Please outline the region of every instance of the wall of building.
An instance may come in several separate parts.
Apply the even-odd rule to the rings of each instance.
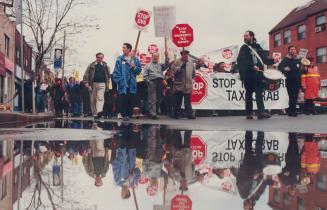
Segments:
[[[309,50],[308,57],[314,57],[316,60],[316,49],[322,47],[327,47],[327,29],[324,31],[316,33],[315,31],[316,23],[316,17],[324,14],[327,19],[327,11],[325,11],[312,16],[308,17],[305,21],[298,23],[286,28],[284,28],[269,35],[269,39],[270,53],[278,52],[282,53],[282,57],[283,56],[287,55],[287,49],[289,45],[295,45],[299,49],[304,48]],[[297,27],[302,24],[306,24],[306,38],[299,40],[297,38]],[[322,64],[317,64],[319,69],[321,73],[322,79],[327,79],[327,63]],[[277,34],[281,32],[282,42],[281,46],[274,47],[274,40],[275,34]],[[289,30],[291,31],[291,43],[289,44],[284,44],[284,31]]]

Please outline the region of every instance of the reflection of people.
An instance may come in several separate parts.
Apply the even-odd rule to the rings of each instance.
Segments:
[[[272,116],[265,112],[265,108],[263,98],[263,72],[264,64],[270,65],[274,64],[272,59],[268,59],[264,51],[261,47],[256,41],[255,34],[251,31],[246,31],[244,35],[244,45],[240,49],[239,55],[237,59],[241,80],[244,82],[244,86],[246,91],[246,105],[247,119],[253,119],[253,91],[256,95],[256,101],[258,109],[258,119],[269,118]]]
[[[252,131],[246,131],[245,138],[245,152],[243,161],[240,166],[239,170],[237,174],[237,187],[241,197],[245,199],[243,205],[244,209],[253,209],[257,200],[259,200],[260,196],[263,194],[266,184],[263,179],[263,166],[264,158],[262,148],[263,150],[264,136],[264,132],[258,132],[256,141],[255,146],[255,150],[253,151],[252,147],[254,140]]]
[[[304,145],[304,149],[301,155],[301,166],[306,172],[310,174],[315,174],[319,172],[321,159],[320,154],[318,142],[314,140],[314,134],[310,134],[308,133],[304,135],[305,139]]]
[[[141,175],[140,169],[136,167],[136,151],[135,147],[138,142],[138,138],[134,138],[140,136],[135,134],[129,126],[123,126],[123,130],[116,135],[116,137],[119,141],[120,147],[116,151],[116,156],[112,162],[114,178],[115,183],[122,188],[121,192],[121,196],[123,199],[127,199],[130,197],[130,193],[129,189],[130,187],[134,188],[137,184],[139,179],[140,179]]]
[[[285,156],[285,160],[286,164],[282,171],[282,172],[279,176],[282,183],[284,185],[287,187],[288,193],[291,196],[295,196],[295,191],[297,183],[298,185],[299,180],[299,176],[301,172],[300,159],[300,155],[297,140],[296,134],[294,133],[289,133],[289,145]]]
[[[82,160],[83,162],[84,167],[86,171],[89,176],[95,179],[95,186],[99,187],[103,185],[102,179],[106,174],[109,168],[109,156],[108,149],[104,147],[104,142],[102,141],[90,141],[89,146],[87,151],[87,155],[84,156]]]

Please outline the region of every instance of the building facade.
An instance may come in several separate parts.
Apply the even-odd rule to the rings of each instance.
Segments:
[[[299,49],[303,48],[308,50],[308,54],[307,57],[312,57],[320,70],[322,80],[327,80],[327,32],[326,28],[327,10],[327,0],[313,0],[304,5],[298,7],[293,10],[282,20],[269,32],[269,37],[270,53],[281,53],[283,57],[287,55],[289,45],[295,45]]]

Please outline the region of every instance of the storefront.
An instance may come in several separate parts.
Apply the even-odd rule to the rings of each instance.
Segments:
[[[321,86],[320,97],[325,99],[326,97],[327,99],[327,79],[323,79],[325,80],[321,80]]]
[[[0,52],[0,103],[5,103],[10,102],[11,97],[12,98],[14,91],[13,81],[14,63],[7,58],[4,54]]]

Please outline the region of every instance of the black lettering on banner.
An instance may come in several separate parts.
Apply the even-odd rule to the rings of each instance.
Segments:
[[[264,101],[275,101],[279,100],[279,92],[278,90],[273,92],[265,91],[264,90],[263,95]]]
[[[213,80],[213,88],[218,88],[219,87],[218,80],[219,79],[215,78]]]
[[[212,155],[213,156],[212,159],[213,162],[217,162],[218,153],[217,152],[213,152]]]
[[[240,96],[240,100],[245,101],[245,90],[239,90]]]
[[[213,156],[212,161],[215,162],[223,162],[221,161],[228,162],[235,161],[236,158],[235,157],[232,152],[223,152],[225,153],[221,152],[217,153],[218,152],[213,152],[212,155]]]
[[[234,87],[236,84],[236,79],[220,78],[213,78],[212,83],[213,81],[213,88],[234,88]]]

